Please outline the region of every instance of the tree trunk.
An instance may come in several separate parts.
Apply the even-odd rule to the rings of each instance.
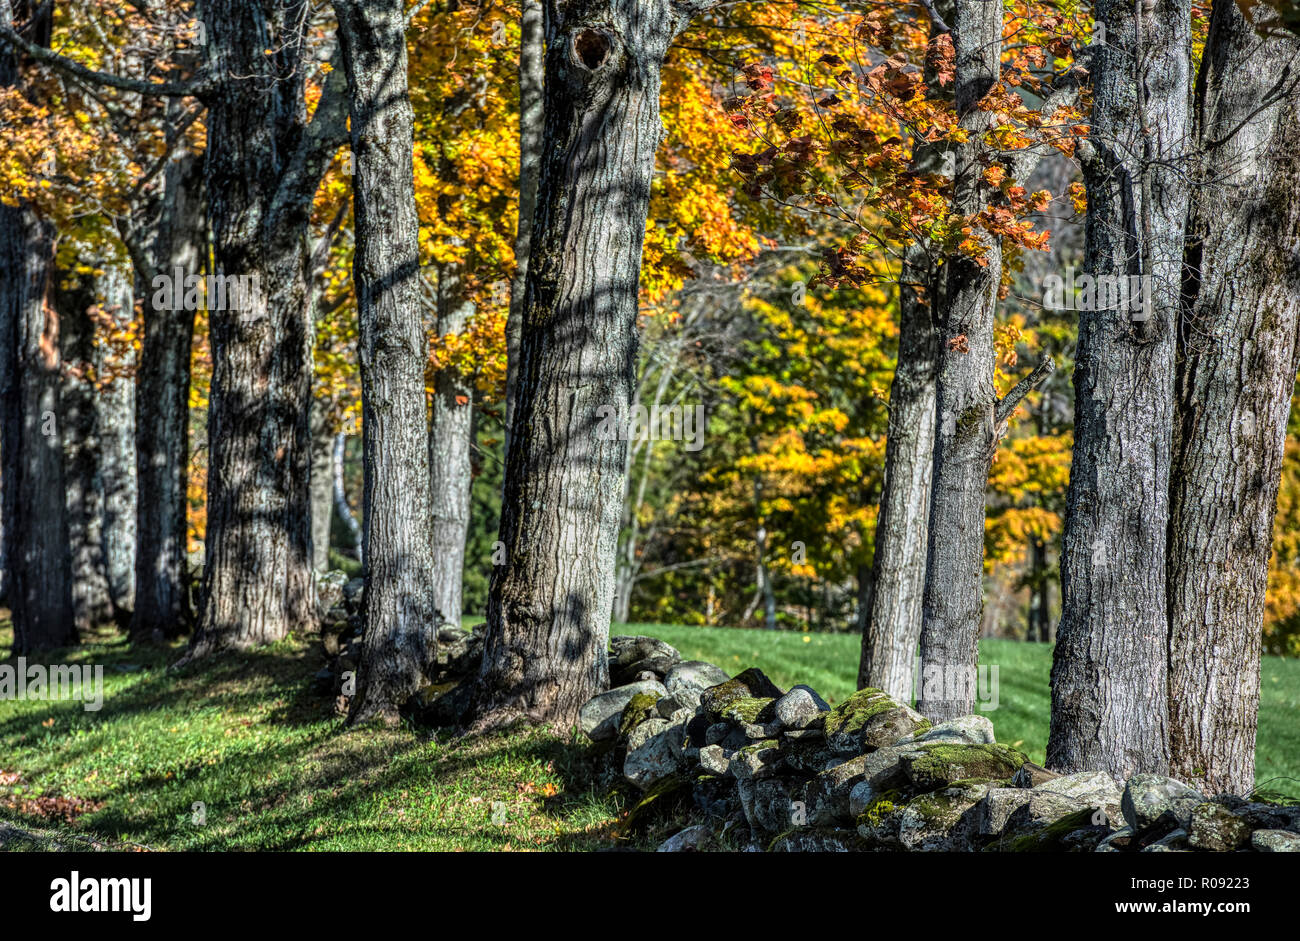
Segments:
[[[910,701],[920,632],[932,479],[935,424],[937,338],[932,317],[938,277],[924,245],[908,246],[899,282],[900,327],[897,365],[891,388],[885,467],[871,575],[872,592],[863,633],[857,688],[880,688],[899,702]]]
[[[508,452],[516,396],[525,291],[528,273],[534,211],[536,206],[539,162],[543,131],[544,46],[543,38],[544,16],[542,0],[521,0],[521,40],[519,70],[520,97],[519,140],[519,196],[517,231],[514,249],[516,268],[511,284],[510,301],[506,332],[507,346],[507,374],[505,430],[505,451]]]
[[[1054,770],[1103,769],[1120,778],[1139,772],[1164,773],[1168,766],[1166,683],[1167,633],[1165,564],[1167,532],[1170,437],[1173,414],[1173,356],[1187,201],[1185,156],[1189,131],[1190,10],[1185,0],[1160,5],[1138,15],[1129,1],[1098,0],[1096,17],[1105,24],[1105,44],[1098,44],[1092,66],[1094,98],[1090,137],[1082,152],[1088,196],[1084,271],[1123,279],[1149,274],[1151,307],[1134,310],[1109,298],[1080,313],[1075,373],[1075,435],[1061,559],[1063,608],[1052,674],[1052,711],[1047,760]]]
[[[364,562],[361,529],[348,501],[345,480],[347,436],[345,432],[339,432],[334,439],[332,463],[333,467],[333,494],[334,512],[339,515],[352,540],[354,554],[359,562]]]
[[[1210,794],[1253,791],[1262,622],[1274,517],[1297,362],[1296,335],[1300,306],[1300,104],[1293,68],[1300,42],[1285,32],[1262,39],[1233,2],[1216,1],[1196,92],[1196,142],[1201,158],[1188,237],[1187,303],[1180,335],[1186,348],[1178,366],[1171,481],[1168,573],[1170,752],[1172,772]],[[1267,6],[1254,7],[1257,25],[1264,25]]]
[[[663,133],[659,117],[660,70],[672,38],[697,7],[654,0],[648,4],[617,0],[604,7],[574,7],[550,1],[546,8],[545,119],[537,204],[525,296],[521,352],[500,530],[507,560],[492,572],[485,657],[470,712],[472,726],[483,730],[520,718],[570,727],[581,705],[608,685],[606,650],[613,596],[613,576],[625,481],[626,440],[599,432],[610,408],[618,421],[627,421],[635,383],[639,271],[656,147]]]
[[[426,680],[426,670],[435,659],[437,630],[433,586],[436,570],[433,563],[424,370],[427,359],[419,280],[419,224],[415,200],[413,154],[413,116],[408,96],[405,24],[402,0],[335,0],[350,94],[356,246],[353,275],[358,301],[363,410],[365,591],[362,604],[363,642],[357,691],[348,720],[351,725],[377,718],[391,723],[398,720],[398,710]]]
[[[436,375],[430,411],[428,445],[431,493],[433,558],[432,591],[437,624],[458,626],[463,611],[462,582],[469,518],[472,475],[471,448],[473,437],[473,384],[453,368],[443,368]],[[460,273],[454,265],[442,266],[438,279],[436,329],[439,335],[460,333],[466,328],[474,310],[473,302],[463,295]]]
[[[906,245],[898,282],[899,318],[899,346],[890,393],[885,465],[870,577],[871,591],[860,616],[862,641],[857,688],[879,688],[900,702],[911,702],[917,648],[920,638],[932,478],[938,348],[934,319],[943,285],[929,245],[919,241]],[[911,168],[917,172],[942,173],[943,148],[916,139]],[[931,94],[944,94],[928,56],[925,75]],[[953,0],[936,0],[935,13],[944,18],[952,17]],[[932,43],[945,32],[932,16],[929,37]]]
[[[119,620],[126,624],[134,607],[137,503],[137,482],[135,432],[136,354],[132,350],[123,352],[123,358],[112,365],[112,375],[96,399],[96,419],[100,457],[99,472],[103,503],[102,537],[108,587]],[[107,267],[100,281],[102,296],[100,304],[121,330],[127,328],[135,317],[135,277],[130,267],[119,262]]]
[[[986,484],[996,442],[993,328],[1002,257],[999,239],[983,236],[984,266],[967,256],[953,255],[947,261],[946,289],[937,320],[939,335],[934,459],[921,636],[922,681],[917,710],[933,720],[948,719],[971,712],[982,599],[983,553]],[[956,58],[955,103],[961,125],[969,131],[969,141],[957,147],[953,212],[971,216],[986,207],[990,194],[982,178],[983,134],[992,127],[992,114],[975,106],[998,79],[1003,9],[995,3],[958,0],[953,25]]]
[[[189,440],[189,402],[194,321],[194,310],[156,307],[146,298],[136,401],[136,463],[138,492],[147,496],[137,502],[135,600],[131,629],[132,643],[153,642],[178,637],[188,629],[192,619],[187,572]],[[164,172],[157,214],[157,232],[150,251],[145,289],[151,292],[154,277],[181,271],[200,273],[206,270],[207,225],[204,214],[203,159],[182,142],[173,142],[175,149]],[[183,106],[169,102],[168,115],[174,118]]]
[[[212,374],[209,420],[208,518],[200,620],[186,661],[223,649],[243,649],[283,638],[291,628],[311,630],[316,622],[310,555],[310,410],[312,329],[307,229],[313,196],[333,152],[341,141],[339,80],[331,74],[311,123],[307,125],[303,93],[307,56],[307,22],[299,10],[276,3],[262,5],[226,0],[200,0],[199,11],[207,32],[209,65],[220,80],[208,97],[206,176],[216,276],[249,278],[239,309],[209,303]]]
[[[56,272],[53,305],[58,316],[63,374],[60,396],[65,492],[71,564],[74,615],[79,633],[108,624],[113,620],[114,608],[107,571],[104,534],[104,493],[100,471],[102,458],[96,402],[100,392],[96,385],[100,367],[92,309],[98,304],[96,295],[102,288],[101,279],[88,275],[72,288],[61,285],[68,272]],[[91,262],[95,268],[108,262],[98,257]]]
[[[37,216],[30,205],[20,200],[16,206],[0,204],[0,464],[0,476],[9,580],[9,601],[14,629],[13,654],[21,656],[77,642],[72,599],[71,572],[60,431],[60,364],[58,316],[48,302],[54,259],[54,227]],[[20,86],[17,54],[0,50],[0,88]],[[29,3],[0,0],[0,25],[8,27],[32,14]],[[50,34],[49,7],[31,25],[31,40],[48,46]]]
[[[313,401],[311,412],[312,453],[310,478],[311,504],[312,569],[317,573],[323,573],[329,570],[329,554],[333,504],[333,457],[334,435],[326,406],[318,399]]]

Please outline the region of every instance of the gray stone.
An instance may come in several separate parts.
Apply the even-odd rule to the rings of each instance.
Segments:
[[[629,750],[624,762],[624,778],[643,791],[678,771],[680,766],[668,739],[676,729],[662,730],[634,747],[632,743],[634,738],[649,727],[658,724],[666,725],[665,720],[650,720],[637,727],[629,738]]]
[[[1169,813],[1180,825],[1185,827],[1190,817],[1192,808],[1205,799],[1199,792],[1174,779],[1154,774],[1135,774],[1128,781],[1122,795],[1121,808],[1124,819],[1135,831],[1140,832],[1154,824],[1162,815]]]
[[[730,774],[739,780],[747,780],[770,776],[779,768],[783,760],[781,752],[776,742],[770,740],[754,743],[738,750],[731,757],[729,768]]]
[[[1083,772],[1056,777],[1034,788],[1034,792],[1058,794],[1101,809],[1104,813],[1107,821],[1114,821],[1117,826],[1121,818],[1121,807],[1122,793],[1112,777],[1104,772]]]
[[[829,711],[830,707],[816,692],[806,685],[797,685],[776,701],[774,708],[776,720],[784,729],[800,730],[805,728],[822,713]]]
[[[763,723],[741,723],[741,729],[747,738],[753,741],[759,741],[774,738],[781,732],[781,726],[779,722],[774,721]]]
[[[698,694],[711,687],[727,681],[730,677],[723,669],[713,664],[702,661],[683,661],[674,665],[667,673],[664,683],[670,693],[693,692],[698,705]]]
[[[1234,851],[1249,843],[1252,836],[1249,825],[1243,820],[1221,805],[1211,802],[1202,802],[1193,807],[1187,828],[1189,845],[1193,848],[1221,852]]]
[[[343,601],[344,593],[348,580],[345,572],[338,570],[334,570],[316,576],[316,594],[318,614],[322,617],[326,617],[334,607]]]
[[[991,744],[995,742],[994,731],[991,721],[984,715],[971,714],[938,724],[926,731],[905,737],[895,744],[905,744],[909,742],[943,742],[961,744]]]
[[[611,682],[617,685],[629,683],[642,673],[648,671],[660,676],[667,674],[681,659],[676,649],[659,639],[642,635],[634,636],[620,635],[609,639],[609,666]]]
[[[730,760],[720,745],[714,744],[699,749],[699,763],[701,768],[708,773],[720,776],[728,775]]]
[[[1300,852],[1300,835],[1285,830],[1271,829],[1262,829],[1253,832],[1250,840],[1252,848],[1260,852],[1282,852],[1291,853]]]
[[[995,836],[1002,833],[1012,815],[1022,807],[1029,803],[1031,792],[1025,789],[992,787],[988,790],[980,803],[977,813],[977,831],[982,835]]]
[[[670,728],[670,723],[666,719],[652,718],[638,724],[627,736],[627,748],[629,752],[634,751],[642,747],[653,738]]]
[[[918,796],[907,804],[898,819],[898,842],[911,851],[968,851],[973,849],[972,838],[975,829],[970,812],[984,795],[987,786],[955,787]]]
[[[710,840],[712,833],[706,825],[695,825],[686,828],[671,836],[658,846],[657,852],[694,852],[701,851],[703,847]]]
[[[869,845],[858,835],[851,830],[828,828],[815,828],[801,827],[786,832],[776,839],[770,848],[771,852],[854,852],[869,849]]]
[[[639,693],[656,693],[662,697],[668,693],[663,685],[656,681],[631,684],[609,690],[594,697],[581,707],[579,717],[583,732],[594,741],[605,741],[616,737],[622,712],[632,698]]]

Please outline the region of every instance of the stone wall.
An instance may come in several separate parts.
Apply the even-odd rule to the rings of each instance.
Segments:
[[[621,763],[623,777],[644,795],[642,805],[685,804],[692,824],[666,840],[660,850],[879,851],[1037,851],[1156,852],[1256,850],[1263,852],[1300,852],[1300,807],[1231,796],[1207,797],[1174,779],[1142,774],[1120,783],[1101,771],[1058,776],[1033,764],[1019,750],[996,742],[989,719],[974,714],[936,725],[879,690],[864,689],[832,708],[808,685],[782,691],[755,667],[731,677],[714,664],[684,661],[670,645],[650,637],[614,637],[609,651],[613,688],[591,699],[582,710],[582,730]]]

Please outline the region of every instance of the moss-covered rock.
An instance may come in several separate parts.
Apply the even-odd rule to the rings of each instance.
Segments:
[[[903,757],[902,762],[904,773],[918,791],[924,792],[936,790],[965,779],[973,779],[992,782],[1011,777],[1027,759],[1023,753],[1006,745],[996,744],[960,744],[938,743],[917,745],[914,752]]]
[[[909,707],[899,704],[881,690],[869,688],[857,692],[831,710],[825,717],[823,728],[828,746],[843,754],[859,754],[890,745],[907,736],[926,731],[931,727],[929,722]]]
[[[1041,828],[1019,836],[997,840],[985,848],[992,851],[1029,852],[1091,851],[1112,832],[1108,827],[1093,825],[1094,809],[1086,808],[1069,814]]]
[[[782,691],[757,668],[749,668],[731,679],[702,691],[700,703],[705,713],[713,722],[719,721],[726,706],[740,699],[776,699],[783,695]]]
[[[1191,812],[1188,830],[1188,844],[1193,848],[1220,852],[1236,850],[1249,843],[1252,831],[1246,822],[1221,805],[1213,802],[1203,802],[1195,806]]]
[[[774,718],[774,704],[776,700],[770,697],[750,697],[746,696],[733,700],[722,707],[719,713],[721,719],[741,724],[766,724]]]
[[[628,702],[621,714],[618,731],[619,737],[626,736],[639,724],[657,715],[656,705],[662,697],[659,692],[652,690],[636,693]]]
[[[906,849],[916,851],[963,851],[971,849],[976,829],[973,810],[987,787],[963,785],[923,794],[914,798],[903,808],[898,821],[898,841]]]

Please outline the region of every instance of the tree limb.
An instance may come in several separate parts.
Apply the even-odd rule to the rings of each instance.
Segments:
[[[79,81],[90,84],[110,87],[125,91],[143,95],[169,97],[202,97],[217,85],[212,76],[203,76],[184,82],[150,82],[91,69],[59,53],[26,40],[9,26],[0,26],[0,45],[6,45],[25,54],[34,60],[50,66]]]
[[[1041,385],[1055,370],[1056,366],[1053,358],[1048,356],[1027,376],[1020,380],[995,406],[995,425],[1000,426],[1007,421],[1029,392]]]

